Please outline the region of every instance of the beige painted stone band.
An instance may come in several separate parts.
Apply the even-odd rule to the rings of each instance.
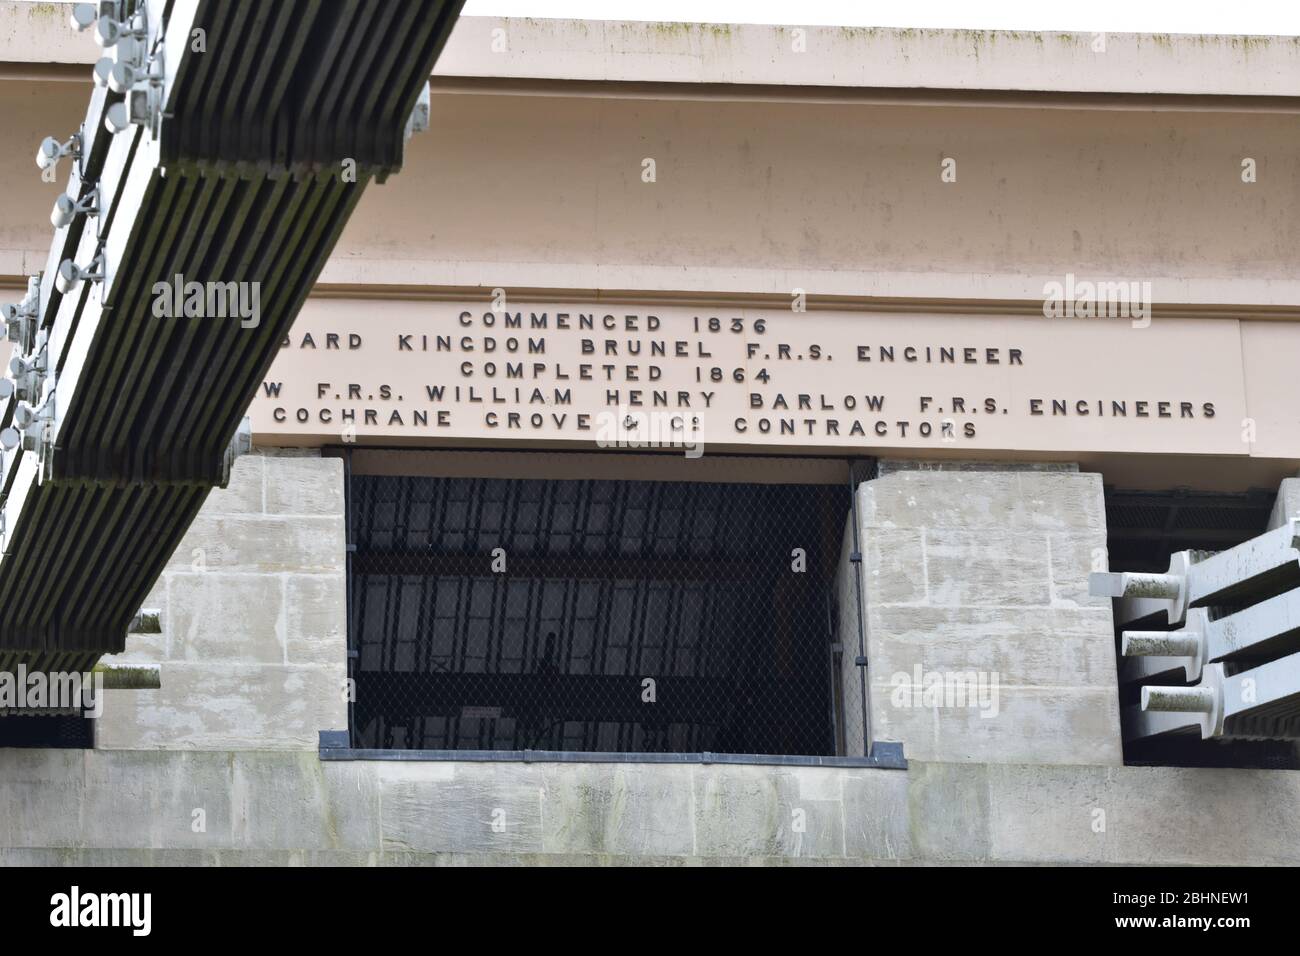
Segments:
[[[1300,326],[1282,323],[1174,319],[985,317],[978,325],[954,316],[735,308],[730,310],[516,302],[494,311],[489,303],[313,299],[251,406],[255,432],[262,443],[486,443],[503,447],[554,442],[630,450],[702,442],[705,446],[869,452],[930,449],[949,452],[1128,453],[1300,458],[1300,432],[1286,424],[1290,409],[1300,406],[1300,389],[1285,357],[1300,353]]]

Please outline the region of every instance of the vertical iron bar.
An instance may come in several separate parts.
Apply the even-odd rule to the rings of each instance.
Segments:
[[[849,484],[853,533],[853,550],[858,556],[857,565],[854,577],[856,588],[857,603],[855,616],[858,624],[858,659],[861,663],[857,665],[860,673],[860,691],[862,716],[863,756],[869,756],[870,743],[868,731],[867,691],[866,684],[868,667],[865,646],[865,630],[863,614],[862,553],[859,537],[859,520],[856,490],[855,473],[856,461],[849,460]]]
[[[345,606],[346,628],[346,672],[348,680],[348,722],[349,746],[354,748],[358,745],[355,736],[356,731],[355,710],[356,667],[359,657],[359,650],[355,624],[353,617],[353,598],[352,591],[355,581],[353,565],[353,556],[355,541],[352,526],[354,502],[352,488],[352,448],[348,447],[344,458],[345,472],[344,488],[345,506]]]
[[[834,640],[837,636],[836,608],[832,592],[828,589],[823,595],[826,613],[827,634],[832,638],[826,649],[828,661],[829,683],[829,698],[828,702],[829,714],[830,752],[836,753],[838,740],[838,718],[836,702],[835,685],[840,678],[836,668],[835,653],[833,648]]]

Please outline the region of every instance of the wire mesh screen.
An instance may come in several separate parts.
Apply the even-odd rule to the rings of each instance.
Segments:
[[[847,486],[636,481],[354,476],[350,483],[350,641],[355,695],[351,725],[353,747],[382,749],[797,754],[835,754],[834,580],[849,501]]]
[[[0,748],[52,748],[93,749],[93,720],[79,715],[47,714],[13,714],[0,716]]]

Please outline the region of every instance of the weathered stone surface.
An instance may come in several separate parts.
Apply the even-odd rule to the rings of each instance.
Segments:
[[[263,456],[255,454],[241,456],[235,460],[227,488],[213,488],[204,504],[204,513],[211,515],[258,514],[264,512],[263,469]]]
[[[247,572],[262,573],[340,571],[344,566],[345,543],[343,516],[211,516],[201,511],[167,566],[169,570]]]
[[[991,809],[991,849],[995,857],[1006,855],[1042,862],[1060,859],[1063,852],[1073,861],[1100,863],[1109,860],[1108,845],[1117,835],[1118,820],[1112,818],[1113,807],[1104,770],[1072,767],[1042,767],[1040,773],[1026,778],[1021,767],[987,768]]]
[[[1000,686],[1017,685],[1072,687],[1095,687],[1114,679],[1115,663],[1111,617],[1108,611],[1093,609],[1047,608],[1027,616],[997,608],[973,607],[905,607],[870,605],[867,626],[872,634],[890,634],[890,641],[881,641],[871,659],[874,685],[892,687],[898,674],[914,682],[915,667],[919,664],[924,672],[956,672],[977,671],[990,676],[996,674]]]
[[[170,659],[191,661],[225,661],[244,663],[285,663],[287,623],[283,583],[279,575],[251,575],[209,571],[201,573],[177,573],[170,575],[167,632]]]
[[[265,511],[272,515],[334,515],[343,513],[343,460],[338,458],[271,456],[262,456],[265,464]]]
[[[0,849],[0,866],[154,867],[209,867],[218,866],[281,867],[316,866],[329,867],[347,867],[389,865],[447,865],[456,861],[432,856],[423,857],[416,861],[388,859],[378,852],[362,853],[343,851],[268,851],[233,849],[210,850],[136,849]]]
[[[1300,518],[1300,477],[1289,477],[1281,481],[1275,502],[1268,523],[1266,530],[1274,530],[1289,520]]]
[[[104,826],[98,846],[119,848],[152,847],[207,849],[229,845],[231,755],[216,753],[187,753],[127,752],[87,752],[82,780],[81,832]]]
[[[830,788],[824,780],[820,786],[806,790],[799,785],[804,776],[826,772],[818,768],[793,768],[729,765],[715,765],[696,769],[694,790],[696,850],[700,856],[755,857],[836,857],[844,855],[844,827],[838,777]]]
[[[1111,736],[1111,727],[1118,724],[1118,698],[1105,688],[1045,688],[1002,686],[997,693],[996,709],[965,706],[893,706],[890,686],[872,684],[872,719],[876,740],[902,741],[909,759],[940,762],[1075,764],[1120,764],[1122,756],[1118,735]]]
[[[842,778],[843,808],[846,856],[850,859],[907,862],[915,855],[908,803],[909,774],[871,770],[834,771]]]
[[[285,575],[283,581],[287,625],[285,630],[288,663],[337,664],[346,663],[346,575],[325,573]]]
[[[81,751],[63,750],[7,748],[0,750],[0,847],[26,847],[74,845],[81,839],[83,824],[80,814],[81,782],[83,756]]]
[[[1100,476],[1067,470],[1027,470],[1021,466],[989,465],[980,470],[944,469],[884,470],[881,478],[864,484],[860,504],[860,517],[865,528],[951,528],[1011,531],[1028,530],[1105,529],[1105,516]]]
[[[1048,546],[1051,556],[1050,575],[1052,603],[1053,607],[1072,607],[1089,608],[1105,612],[1109,616],[1111,612],[1111,598],[1091,595],[1088,588],[1088,574],[1093,571],[1106,571],[1109,565],[1105,532],[1082,533],[1052,533],[1048,535]]]
[[[252,453],[268,458],[285,459],[322,459],[321,449],[317,447],[271,446],[257,446]]]
[[[913,851],[917,860],[952,862],[986,861],[990,855],[987,768],[977,764],[918,764],[908,771],[908,801]]]
[[[1079,473],[1078,463],[1058,462],[1038,462],[1026,461],[1012,462],[993,460],[955,459],[909,459],[891,458],[881,458],[877,464],[877,476],[881,478],[904,472],[957,472],[968,473],[1013,471],[1031,473]]]
[[[312,753],[200,751],[102,752],[0,750],[0,863],[111,865],[642,864],[953,863],[1300,864],[1300,772],[912,762],[908,771],[749,765],[361,761],[322,762]]]
[[[1300,850],[1300,817],[1294,808],[1300,797],[1300,772],[1134,767],[1108,771],[1102,768],[1009,766],[988,768],[994,856],[1038,862],[1101,862],[1113,864],[1152,864],[1293,865]]]
[[[1042,534],[993,530],[971,530],[948,528],[930,528],[924,534],[928,604],[954,606],[1047,606],[1051,603],[1046,536]]]
[[[534,765],[483,763],[451,764],[431,767],[396,763],[378,767],[383,808],[382,837],[384,850],[498,854],[543,852],[543,806],[545,798],[544,778],[541,769]]]
[[[346,726],[346,705],[343,695],[344,666],[341,660],[337,665],[248,665],[229,662],[169,661],[161,667],[161,690],[107,691],[104,713],[97,728],[97,746],[108,749],[316,749],[319,730]]]
[[[589,765],[543,764],[542,769],[545,798],[542,805],[543,847],[547,853],[607,853],[635,856],[692,856],[695,852],[692,781],[694,768],[686,765],[595,764]]]
[[[1118,764],[1122,761],[1112,613],[1108,601],[1087,595],[1088,574],[1105,555],[1105,511],[1100,477],[1061,467],[977,466],[925,467],[882,467],[880,477],[859,486],[869,667],[871,738],[902,743],[909,758],[922,760]],[[842,671],[846,725],[849,721],[849,695],[857,692],[851,674]],[[937,684],[939,698],[923,695]],[[973,702],[961,698],[971,690],[978,692]],[[912,687],[923,691],[920,705]]]
[[[888,528],[874,530],[862,536],[864,587],[869,583],[871,601],[867,604],[924,604],[927,599],[927,585],[924,532],[916,529],[895,529]]]
[[[231,769],[232,779],[228,838],[230,845],[260,850],[292,849],[373,850],[380,845],[380,783],[374,769],[361,764],[326,765],[312,753],[273,755],[246,753],[235,755]],[[301,795],[297,800],[287,801],[282,798],[285,791]]]
[[[346,611],[341,461],[312,454],[266,450],[237,460],[230,490],[209,500],[146,602],[161,611],[162,634],[129,636],[125,653],[112,659],[116,662],[163,662],[160,691],[109,691],[97,732],[97,746],[108,749],[213,748],[315,749],[319,729],[347,727],[343,683],[346,672]],[[306,515],[262,514],[263,486],[277,488],[276,508],[286,507],[288,488],[314,512]]]

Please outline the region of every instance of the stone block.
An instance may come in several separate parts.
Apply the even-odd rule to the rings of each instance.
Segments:
[[[990,856],[989,797],[986,767],[976,764],[966,765],[911,763],[909,767],[908,803],[914,856],[923,861],[958,863],[985,861]]]
[[[18,848],[76,846],[80,840],[81,803],[83,789],[78,775],[56,773],[47,779],[32,781],[0,780],[0,846]]]
[[[962,606],[1045,606],[1051,603],[1047,541],[1045,534],[1033,532],[932,528],[925,530],[925,551],[928,603],[935,605]]]
[[[1109,564],[1105,533],[1092,532],[1081,534],[1052,533],[1048,535],[1048,547],[1050,554],[1051,603],[1057,607],[1069,607],[1090,608],[1111,613],[1112,603],[1110,598],[1090,595],[1087,578],[1093,570],[1106,571]]]
[[[694,834],[691,810],[693,795],[693,769],[690,765],[586,764],[552,763],[541,765],[546,797],[542,805],[543,847],[547,853],[591,854],[613,854],[631,856],[690,856],[694,850]]]
[[[786,865],[799,863],[1289,865],[1300,864],[1300,773],[1292,771],[925,762],[913,757],[908,771],[747,765],[585,764],[360,761],[320,762],[314,753],[46,751],[0,750],[0,862],[35,865],[683,865]],[[193,829],[194,809],[205,810],[205,831]]]
[[[240,664],[285,662],[287,623],[283,583],[279,575],[231,574],[212,570],[201,573],[171,573],[170,578],[170,606],[167,613],[170,659],[192,661],[227,661]]]
[[[1110,776],[1106,796],[1117,810],[1107,815],[1115,838],[1110,845],[1110,861],[1123,864],[1147,864],[1157,861],[1179,865],[1215,864],[1245,866],[1281,865],[1296,866],[1300,861],[1300,815],[1295,809],[1300,793],[1300,772],[1223,769],[1128,768],[1122,777],[1122,790]]]
[[[200,572],[211,571],[273,573],[288,572],[338,572],[344,569],[345,546],[343,517],[292,517],[212,516],[200,512],[168,564],[168,570]]]
[[[1107,771],[1101,768],[1065,766],[1036,768],[1037,772],[1026,775],[1024,767],[988,767],[986,776],[989,782],[991,848],[994,858],[1010,862],[1079,862],[1104,863],[1111,859],[1111,845],[1118,837],[1118,820],[1114,815],[1118,808],[1109,790]]]
[[[1105,516],[1101,476],[1066,470],[1032,470],[1003,466],[1006,470],[899,470],[860,485],[859,508],[864,528],[953,528],[1001,530],[1005,531],[1086,529],[1105,531]]]
[[[780,857],[835,858],[844,856],[844,825],[842,795],[823,792],[809,795],[799,786],[802,777],[821,768],[779,767],[720,764],[697,767],[694,780],[696,851],[700,856],[735,858]]]
[[[543,806],[546,799],[543,770],[536,764],[467,762],[455,764],[382,764],[378,767],[382,812],[382,844],[384,852],[413,852],[510,854],[543,852]]]
[[[1288,477],[1281,481],[1279,488],[1266,530],[1274,530],[1289,520],[1300,518],[1300,477]]]
[[[135,751],[120,752],[94,751],[85,754],[84,795],[79,831],[84,835],[95,834],[95,846],[103,848],[182,848],[207,849],[229,845],[228,822],[230,814],[231,762],[226,754],[202,752],[178,753]]]
[[[870,604],[868,612],[868,632],[872,637],[871,673],[873,686],[891,687],[896,678],[915,683],[915,668],[919,666],[923,674],[977,671],[1002,685],[1077,687],[1111,685],[1115,680],[1115,655],[1110,610],[1063,608],[1028,608],[1010,613],[1000,608],[966,607],[901,607]]]
[[[235,755],[232,766],[231,811],[229,822],[231,846],[260,850],[321,850],[378,851],[380,847],[380,786],[373,768],[361,762],[324,763],[313,753],[289,754],[242,753]]]
[[[900,705],[890,697],[891,687],[885,682],[872,684],[871,698],[873,735],[877,740],[902,741],[909,760],[947,762],[1121,765],[1122,759],[1117,695],[1111,687],[1048,688],[1001,686],[996,693],[996,706],[947,705],[933,706]]]
[[[97,746],[106,749],[205,749],[316,750],[319,730],[346,726],[346,705],[343,695],[344,666],[251,664],[168,661],[162,666],[161,689],[108,692],[104,713],[97,726]]]
[[[925,549],[924,532],[913,529],[876,529],[865,532],[862,539],[863,557],[863,587],[869,604],[920,604],[926,601]],[[856,587],[850,577],[848,594],[851,600],[857,601]]]
[[[241,455],[234,461],[229,482],[226,488],[213,488],[203,506],[203,513],[209,515],[260,514],[264,511],[263,477],[263,459],[261,455]]]
[[[912,860],[914,853],[908,801],[909,774],[893,770],[845,769],[834,772],[842,778],[842,792],[846,854],[849,859],[877,862]]]
[[[263,460],[265,464],[265,500],[267,513],[277,515],[297,515],[340,516],[344,514],[344,470],[342,458],[265,456]]]
[[[328,664],[346,664],[346,577],[342,574],[325,573],[317,575],[288,575],[284,577],[287,655],[289,663]]]
[[[872,739],[901,742],[910,758],[922,760],[1117,764],[1121,762],[1113,630],[1109,602],[1087,595],[1087,580],[1098,552],[1105,555],[1105,512],[1100,476],[1061,466],[1041,467],[989,463],[882,467],[881,476],[859,488],[867,564],[865,573],[870,694],[870,723]],[[942,704],[917,704],[913,685],[924,690],[939,679]],[[952,700],[949,690],[971,695],[973,700]]]

